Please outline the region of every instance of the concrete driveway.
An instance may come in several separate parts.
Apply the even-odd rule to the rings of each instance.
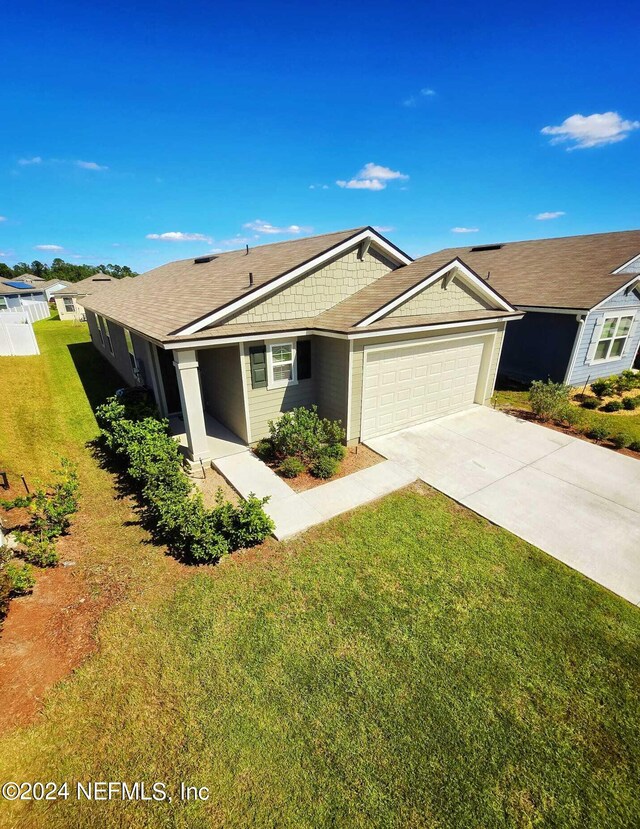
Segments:
[[[412,428],[369,440],[367,444],[383,456],[400,464],[430,485],[536,546],[635,604],[640,604],[640,461],[485,407],[479,407]]]

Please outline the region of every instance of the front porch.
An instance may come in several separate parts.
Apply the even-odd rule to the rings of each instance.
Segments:
[[[211,461],[248,451],[248,446],[242,439],[210,415],[204,411],[205,442],[208,449],[206,461],[203,457],[203,461],[207,466]],[[188,457],[189,446],[184,418],[180,415],[169,416],[169,427],[172,435],[177,438],[184,453]]]

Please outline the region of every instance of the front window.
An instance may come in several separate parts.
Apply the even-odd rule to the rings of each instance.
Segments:
[[[292,342],[269,345],[269,388],[283,387],[288,385],[297,383],[295,364],[295,348]]]
[[[75,310],[75,306],[73,298],[69,297],[64,297],[64,308],[65,312],[73,313]]]
[[[634,316],[611,317],[605,318],[602,330],[595,353],[595,361],[601,361],[613,360],[620,357],[623,353],[625,345],[631,326]]]

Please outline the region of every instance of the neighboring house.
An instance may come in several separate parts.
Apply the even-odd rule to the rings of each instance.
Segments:
[[[640,230],[446,249],[418,260],[428,271],[455,257],[460,258],[521,311],[527,312],[518,326],[508,326],[499,372],[518,380],[548,379],[580,386],[599,377],[612,375],[633,366],[640,343]]]
[[[23,310],[24,301],[29,300],[39,302],[47,302],[45,293],[41,288],[22,281],[21,277],[10,280],[0,279],[0,310]]]
[[[53,297],[54,293],[72,286],[72,283],[63,280],[55,279],[51,279],[37,283],[37,287],[45,292],[46,297],[49,302]]]
[[[522,317],[499,293],[456,258],[428,272],[372,228],[363,228],[173,262],[85,298],[84,303],[93,343],[130,385],[142,381],[152,388],[162,414],[178,413],[184,420],[189,454],[192,460],[208,460],[207,415],[221,422],[249,445],[268,435],[268,421],[297,406],[317,404],[321,415],[342,421],[350,442],[399,429],[489,401],[492,394],[506,323]]]
[[[66,287],[55,291],[54,299],[60,320],[85,320],[85,312],[82,304],[84,299],[99,289],[118,281],[107,274],[100,272],[74,283],[67,283]]]

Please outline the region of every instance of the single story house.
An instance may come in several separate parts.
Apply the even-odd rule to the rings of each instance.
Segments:
[[[317,405],[321,415],[342,421],[349,442],[355,442],[490,401],[506,327],[523,316],[495,288],[456,257],[429,271],[369,226],[351,230],[176,261],[87,296],[83,302],[93,343],[129,384],[144,382],[152,388],[162,414],[182,417],[190,459],[203,462],[212,456],[206,427],[211,418],[223,424],[248,445],[268,435],[268,421],[292,407]]]
[[[55,293],[61,290],[66,289],[71,287],[72,283],[67,281],[53,278],[55,279],[52,279],[37,283],[38,288],[44,291],[47,299],[50,301]]]
[[[23,300],[30,300],[36,302],[48,302],[44,291],[40,286],[36,286],[22,280],[20,276],[10,280],[0,279],[0,311],[5,310],[23,310]]]
[[[82,303],[83,299],[98,289],[118,281],[107,274],[100,272],[74,283],[67,283],[65,287],[55,292],[54,299],[60,320],[85,320],[85,313]]]
[[[618,373],[633,366],[640,344],[640,230],[627,231],[445,249],[417,260],[427,271],[436,269],[457,256],[526,315],[518,325],[508,327],[501,358],[500,373],[521,381],[550,379],[579,387],[597,378]]]

